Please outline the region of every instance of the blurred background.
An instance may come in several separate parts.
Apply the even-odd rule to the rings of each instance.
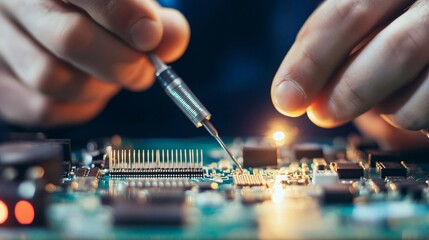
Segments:
[[[162,5],[180,10],[187,18],[191,27],[191,39],[188,49],[182,58],[171,65],[213,115],[212,121],[223,136],[261,136],[266,134],[272,122],[279,122],[299,128],[301,136],[343,136],[355,130],[351,124],[334,129],[322,129],[313,125],[306,116],[294,119],[284,117],[275,110],[271,102],[270,89],[273,76],[306,19],[321,2],[312,0],[298,1],[272,0],[268,1],[224,0],[161,0]],[[152,88],[143,92],[132,92],[124,90],[111,100],[107,107],[98,117],[84,125],[42,131],[50,138],[71,138],[76,141],[109,136],[116,134],[133,138],[160,137],[184,138],[209,135],[204,131],[196,128],[170,100],[156,83]],[[0,128],[16,131],[29,131],[29,130],[3,124]],[[40,129],[31,129],[31,131],[40,131]]]

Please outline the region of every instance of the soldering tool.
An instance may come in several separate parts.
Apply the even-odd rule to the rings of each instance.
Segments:
[[[210,113],[192,92],[185,83],[174,71],[171,67],[166,65],[155,53],[147,53],[148,56],[154,67],[156,72],[155,75],[157,80],[165,91],[166,93],[196,127],[204,126],[207,131],[213,136],[241,172],[243,172],[243,169],[241,165],[229,150],[220,137],[216,129],[210,121],[211,117]]]

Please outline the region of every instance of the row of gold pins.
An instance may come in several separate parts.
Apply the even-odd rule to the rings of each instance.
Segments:
[[[178,150],[129,150],[111,150],[109,153],[109,170],[120,169],[130,169],[153,168],[203,168],[203,154],[202,149],[198,150],[191,149],[185,150],[182,149]]]
[[[264,181],[261,175],[252,175],[243,174],[239,175],[233,175],[233,179],[237,186],[238,185],[259,185],[263,184]]]

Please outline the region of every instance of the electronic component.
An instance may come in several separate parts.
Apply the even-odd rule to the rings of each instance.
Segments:
[[[199,182],[198,184],[198,188],[200,192],[207,191],[217,190],[219,188],[219,184],[215,182]]]
[[[193,178],[198,177],[202,177],[204,173],[202,168],[203,166],[203,154],[202,150],[196,150],[192,149],[184,150],[179,150],[112,150],[109,154],[109,173],[112,178],[135,177],[146,177],[153,178],[159,177],[163,178],[168,177],[189,177]]]
[[[336,172],[329,170],[315,170],[314,172],[313,170],[313,175],[312,180],[313,184],[318,185],[330,185],[338,183],[339,179],[338,175]]]
[[[142,204],[132,200],[123,200],[119,199],[112,204],[115,225],[123,226],[124,225],[128,226],[137,225],[180,225],[184,224],[186,219],[183,204],[172,203],[166,204]]]
[[[337,172],[340,179],[358,179],[364,176],[364,166],[360,163],[331,163],[331,169],[336,172]]]
[[[272,166],[277,166],[278,153],[278,149],[277,148],[269,147],[263,147],[265,148],[257,147],[243,147],[242,152],[243,152],[242,156],[243,156],[243,167],[258,168]]]
[[[46,223],[46,190],[55,188],[55,184],[59,184],[62,173],[61,167],[62,155],[61,147],[57,144],[53,143],[37,142],[16,142],[0,144],[0,227],[44,226]]]
[[[262,176],[260,175],[254,175],[243,173],[245,174],[234,174],[233,177],[234,184],[239,187],[246,187],[257,186],[261,186],[265,185],[265,182]]]
[[[0,228],[37,226],[42,226],[46,225],[46,195],[44,185],[39,181],[24,181],[20,182],[0,181]]]
[[[0,180],[3,179],[9,181],[22,181],[30,176],[40,177],[46,184],[59,184],[62,174],[62,151],[60,146],[56,143],[38,142],[17,142],[13,143],[8,143],[0,144]]]
[[[387,189],[385,181],[382,179],[370,179],[368,182],[369,185],[372,192],[377,193],[383,193],[387,192]]]
[[[311,159],[316,158],[325,158],[323,150],[319,145],[311,144],[301,144],[299,145],[295,145],[292,149],[294,158],[298,161],[303,158],[307,158]]]
[[[92,192],[96,190],[98,186],[98,180],[96,177],[92,177],[84,176],[86,177],[81,176],[83,177],[77,177],[71,181],[73,182],[70,183],[70,187],[73,191],[82,192],[88,192],[92,191]]]
[[[323,158],[314,158],[313,161],[312,165],[311,165],[313,170],[325,170],[327,167],[327,163],[325,159]]]
[[[157,188],[164,188],[168,189],[173,188],[177,188],[185,190],[190,190],[193,186],[193,184],[191,180],[186,178],[145,178],[141,179],[129,179],[127,183],[128,187],[131,188],[140,188],[144,189]]]
[[[376,167],[376,162],[399,162],[403,160],[403,158],[399,152],[390,151],[372,150],[370,151],[368,151],[367,154],[368,163],[370,166],[371,167]]]
[[[323,196],[322,200],[324,204],[349,204],[353,202],[354,196],[352,192],[352,188],[351,185],[343,184],[336,184],[332,185],[326,185],[322,186]]]
[[[407,168],[404,162],[399,163],[395,162],[376,162],[376,166],[377,172],[379,172],[381,178],[384,178],[388,176],[399,176],[406,177],[407,175]]]
[[[89,172],[88,168],[82,167],[83,168],[78,168],[75,175],[77,177],[82,177],[87,176],[88,172]]]
[[[258,186],[260,187],[245,188],[241,189],[240,194],[242,203],[247,204],[253,204],[262,202],[267,200],[270,198],[270,194],[269,189],[265,188],[266,187]]]
[[[88,177],[94,177],[98,179],[100,178],[101,174],[101,172],[99,168],[97,167],[93,168],[92,168],[89,170]]]

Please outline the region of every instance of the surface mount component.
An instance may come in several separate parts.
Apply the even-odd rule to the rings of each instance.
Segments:
[[[312,180],[313,184],[318,185],[329,185],[338,183],[339,179],[338,175],[336,172],[329,170],[314,170],[313,172],[313,176]]]
[[[313,161],[312,165],[311,165],[313,170],[323,170],[327,169],[327,163],[325,159],[323,158],[314,158]]]
[[[10,143],[0,144],[0,180],[2,179],[10,181],[22,181],[34,175],[42,178],[45,183],[59,184],[62,173],[62,147],[55,143],[35,142],[17,142],[15,143]]]
[[[331,169],[336,172],[337,172],[340,179],[358,179],[364,176],[364,166],[360,163],[331,163]]]
[[[257,147],[243,147],[243,151],[242,149],[243,155],[243,166],[245,167],[258,168],[272,166],[277,166],[278,153],[278,149],[277,148],[269,147],[263,147],[265,148]]]
[[[407,168],[404,162],[399,163],[395,162],[376,162],[376,166],[377,172],[379,172],[381,178],[384,178],[388,176],[394,176],[407,177]]]
[[[259,175],[243,174],[234,174],[233,177],[234,184],[239,187],[243,187],[260,186],[264,186],[265,184],[265,182],[262,176],[258,174]]]
[[[199,177],[203,177],[203,154],[202,150],[187,149],[187,150],[178,149],[158,150],[127,150],[112,150],[109,154],[109,173],[112,178],[121,178],[125,177],[132,178],[138,178],[145,177],[154,178],[177,177],[188,177],[192,178]]]
[[[323,203],[326,204],[348,204],[353,203],[354,196],[351,190],[351,185],[343,184],[336,184],[332,185],[326,185],[322,187],[323,195]]]
[[[293,155],[295,158],[295,160],[299,160],[303,158],[310,158],[308,159],[317,158],[325,158],[323,150],[319,145],[309,144],[300,144],[293,146],[292,152],[293,150]]]

